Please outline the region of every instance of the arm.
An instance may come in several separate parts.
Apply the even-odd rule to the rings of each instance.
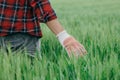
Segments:
[[[49,21],[46,23],[49,28],[56,36],[59,35],[58,38],[60,42],[61,42],[61,43],[66,50],[69,56],[71,56],[71,52],[72,53],[76,56],[80,56],[78,55],[83,56],[81,55],[86,54],[86,51],[83,45],[78,42],[75,38],[71,36],[67,33],[61,35],[60,33],[64,31],[63,27],[62,26],[57,19],[55,19],[50,21]],[[60,38],[62,37],[63,41],[62,39],[62,42],[61,41],[61,39],[59,39]]]
[[[57,19],[53,19],[55,20],[49,21],[46,23],[50,30],[56,35],[61,32],[64,31],[64,30],[62,26]]]
[[[34,11],[38,18],[38,21],[39,19],[41,23],[42,22],[46,23],[50,30],[55,34],[62,45],[66,50],[68,53],[70,57],[71,53],[74,53],[76,56],[85,54],[86,52],[85,48],[73,37],[68,34],[64,29],[57,19],[57,17],[55,13],[50,4],[49,0],[32,0],[30,4],[31,6],[31,7],[35,8],[35,11]]]

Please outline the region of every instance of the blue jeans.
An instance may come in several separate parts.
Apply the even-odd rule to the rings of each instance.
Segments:
[[[7,52],[8,48],[14,53],[23,52],[23,51],[27,52],[29,56],[34,57],[34,56],[36,52],[36,51],[40,51],[40,42],[38,37],[32,36],[27,34],[21,33],[18,33],[10,35],[4,37],[0,37],[0,47],[1,49],[5,49]]]

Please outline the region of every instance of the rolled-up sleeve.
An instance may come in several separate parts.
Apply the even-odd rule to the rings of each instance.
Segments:
[[[52,20],[57,18],[56,14],[51,5],[49,1],[50,0],[31,0],[30,5],[33,7],[35,15],[36,15],[39,21],[45,23]]]

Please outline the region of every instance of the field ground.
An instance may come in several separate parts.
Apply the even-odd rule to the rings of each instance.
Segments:
[[[13,56],[10,54],[11,55],[2,54],[5,52],[1,51],[0,54],[0,80],[120,80],[120,0],[51,0],[51,3],[57,14],[60,21],[68,32],[84,45],[88,52],[88,54],[83,57],[81,57],[77,59],[74,57],[70,58],[68,57],[66,52],[65,51],[61,46],[53,33],[47,28],[45,24],[41,24],[41,27],[43,31],[43,37],[41,40],[41,55],[38,55],[34,60],[33,65],[31,65],[29,58],[28,58],[22,54],[23,55],[19,54]]]

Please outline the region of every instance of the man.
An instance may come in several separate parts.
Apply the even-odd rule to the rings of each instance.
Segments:
[[[25,49],[29,54],[30,56],[34,56],[34,54],[37,48],[39,48],[39,38],[43,37],[42,36],[42,34],[39,23],[40,22],[46,23],[49,28],[57,37],[61,44],[66,50],[67,51],[69,56],[70,56],[73,52],[75,56],[82,55],[86,53],[86,51],[84,47],[77,41],[65,31],[57,19],[57,17],[55,13],[50,4],[49,0],[0,0],[0,47],[7,49],[8,45],[10,45],[10,49],[13,51],[21,51]]]

